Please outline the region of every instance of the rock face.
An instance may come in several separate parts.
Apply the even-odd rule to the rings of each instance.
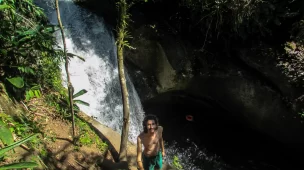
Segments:
[[[194,95],[201,96],[207,96],[222,103],[227,107],[234,116],[238,116],[248,123],[248,126],[272,137],[283,143],[287,144],[291,147],[298,147],[303,148],[300,144],[304,142],[303,132],[304,128],[297,113],[299,106],[289,102],[302,95],[298,92],[302,91],[290,85],[284,76],[276,66],[274,62],[272,65],[273,60],[257,58],[250,60],[249,56],[240,50],[242,55],[238,56],[242,62],[235,64],[228,61],[227,64],[221,65],[222,69],[208,73],[204,72],[194,77],[191,74],[191,66],[190,61],[192,57],[187,55],[191,53],[181,40],[173,36],[167,36],[157,32],[157,28],[152,28],[149,26],[143,26],[134,30],[133,39],[131,43],[136,49],[126,53],[127,60],[133,64],[127,66],[132,79],[139,94],[143,102],[147,101],[165,92],[176,90],[183,90]],[[137,83],[144,80],[146,83]],[[284,100],[287,98],[291,99],[288,101]]]
[[[249,122],[248,126],[272,137],[292,147],[299,148],[297,147],[303,148],[301,145],[304,141],[303,135],[304,129],[303,125],[296,115],[291,112],[291,108],[286,107],[286,103],[281,100],[280,95],[275,92],[268,87],[263,85],[258,82],[235,76],[236,77],[228,76],[224,77],[214,76],[201,76],[193,79],[186,90],[190,93],[200,96],[207,96],[224,104],[224,107],[228,110],[235,116],[241,117],[244,121]]]
[[[126,54],[126,58],[134,65],[140,70],[141,70],[147,75],[152,76],[156,81],[156,89],[158,93],[170,90],[176,86],[175,80],[176,72],[173,68],[169,61],[162,45],[157,40],[153,40],[157,33],[155,29],[148,26],[143,26],[135,31],[134,39],[132,41],[132,46],[136,48],[136,50],[128,50]]]
[[[269,81],[270,81],[275,88],[277,93],[281,94],[281,96],[288,98],[291,109],[295,112],[301,112],[301,109],[304,108],[303,99],[300,99],[303,97],[304,87],[299,86],[294,83],[291,83],[293,78],[286,75],[284,71],[280,65],[282,61],[277,55],[285,55],[279,53],[273,49],[269,47],[258,46],[257,48],[249,49],[245,49],[239,50],[239,56],[242,61],[247,65],[256,70],[261,74]],[[258,54],[259,50],[268,52],[268,55]],[[255,49],[260,48],[257,50]],[[293,70],[296,71],[296,69]]]

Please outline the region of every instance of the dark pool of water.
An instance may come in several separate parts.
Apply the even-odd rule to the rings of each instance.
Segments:
[[[160,123],[164,128],[164,136],[168,153],[168,157],[171,161],[174,156],[178,156],[185,169],[194,170],[204,169],[205,170],[262,170],[295,170],[304,168],[301,158],[304,152],[289,149],[288,147],[268,136],[252,129],[244,122],[240,119],[232,116],[221,108],[211,107],[205,107],[201,105],[196,105],[191,102],[187,103],[186,101],[180,102],[169,100],[169,102],[162,101],[158,102],[144,103],[144,109],[147,114],[154,114],[158,116]],[[193,115],[193,121],[185,120],[188,114]]]

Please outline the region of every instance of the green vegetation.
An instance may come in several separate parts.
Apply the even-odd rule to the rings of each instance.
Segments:
[[[226,56],[217,52],[225,52],[229,53],[240,48],[257,48],[262,57],[271,57],[293,85],[303,88],[304,79],[304,67],[303,62],[304,50],[303,37],[304,39],[303,0],[272,0],[266,1],[258,0],[254,1],[246,0],[219,1],[207,0],[149,1],[145,0],[146,4],[160,4],[153,7],[170,6],[170,10],[166,10],[163,16],[166,23],[173,33],[180,35],[193,43],[197,51],[212,56]],[[0,32],[0,93],[9,95],[11,99],[23,104],[28,113],[34,113],[38,108],[30,104],[36,99],[42,99],[57,117],[63,121],[70,120],[73,115],[69,113],[74,109],[76,114],[80,111],[76,104],[82,104],[89,107],[89,103],[76,99],[87,92],[84,88],[76,93],[72,92],[72,102],[69,98],[69,94],[73,89],[68,90],[62,86],[60,65],[71,57],[75,56],[83,60],[83,58],[59,48],[53,35],[59,28],[49,24],[41,8],[34,5],[33,0],[0,0]],[[44,158],[48,157],[49,151],[43,146],[42,141],[55,142],[58,138],[54,135],[45,135],[40,131],[45,127],[42,123],[47,117],[21,113],[17,115],[12,115],[0,109],[0,153],[2,164],[10,149],[22,145],[27,148],[38,149],[40,153],[35,160],[41,161],[40,156]],[[124,47],[132,48],[126,39],[131,38],[130,34],[127,30],[130,19],[128,12],[131,2],[122,0],[117,3],[120,15],[117,31],[117,44],[120,73],[124,92],[124,108],[126,108],[124,116],[125,130],[123,139],[125,148],[129,117],[127,92],[125,82],[123,66],[123,51]],[[89,146],[95,143],[101,151],[108,147],[89,127],[85,122],[76,117],[76,122],[79,132],[76,149],[84,145]],[[12,166],[33,167],[38,164],[31,162],[12,164]],[[173,165],[178,169],[183,169],[175,155]],[[294,100],[296,102],[304,102],[303,95]],[[300,108],[297,112],[304,118],[304,110]],[[5,168],[10,165],[0,166],[0,170]],[[154,22],[153,28],[158,26]],[[120,153],[124,158],[125,153]],[[41,132],[41,136],[36,135]]]
[[[4,161],[6,165],[0,166],[0,169],[25,168],[30,168],[38,166],[37,162],[45,167],[41,158],[46,159],[50,158],[49,151],[44,144],[47,142],[56,142],[57,138],[52,132],[47,133],[43,131],[50,116],[57,117],[63,121],[71,120],[71,116],[69,107],[68,92],[62,85],[61,72],[60,66],[63,62],[64,56],[63,50],[57,45],[56,40],[52,33],[58,30],[58,26],[50,25],[42,9],[33,4],[33,0],[0,0],[0,29],[1,33],[0,38],[0,95],[9,95],[10,99],[15,100],[23,105],[26,111],[20,112],[16,115],[3,110],[0,104],[0,151],[1,161]],[[85,122],[77,119],[77,125],[80,132],[78,140],[80,146],[89,146],[95,143],[102,152],[106,150],[107,146],[90,128]],[[32,162],[21,162],[19,165],[14,163],[9,165],[6,162],[6,158],[10,158],[7,152],[11,149],[20,145],[28,151],[40,151],[31,158]],[[73,94],[73,107],[77,114],[80,110],[76,104],[82,104],[88,106],[90,104],[76,98],[88,92],[85,89]],[[46,110],[52,109],[44,115],[37,113],[38,109]],[[68,59],[75,56],[84,61],[82,57],[67,52]],[[37,133],[42,134],[37,137]],[[46,104],[46,106],[41,105]]]
[[[93,144],[96,144],[99,149],[103,151],[105,151],[107,149],[108,145],[104,142],[102,142],[100,138],[94,133],[88,124],[79,118],[76,117],[75,122],[76,126],[79,127],[79,137],[78,141],[80,146],[84,145],[89,146]]]
[[[270,27],[275,25],[280,26],[284,21],[294,17],[299,14],[299,12],[296,6],[300,1],[273,0],[265,1],[259,0],[255,1],[241,0],[235,1],[237,0],[229,1],[221,0],[217,1],[207,0],[180,0],[178,5],[182,8],[186,8],[191,11],[190,15],[193,27],[198,26],[202,26],[205,28],[204,31],[209,28],[210,33],[224,34],[229,33],[233,34],[229,36],[241,37],[245,39],[252,35],[252,34],[256,35],[263,36],[269,35],[272,31]]]
[[[179,160],[177,156],[175,155],[174,155],[172,164],[173,166],[174,167],[179,170],[182,170],[183,169],[182,165],[181,165]]]
[[[56,43],[55,39],[52,34],[55,30],[55,27],[47,24],[47,20],[41,9],[33,4],[32,0],[4,0],[0,2],[1,7],[0,14],[2,20],[0,23],[1,34],[0,39],[0,68],[1,76],[0,81],[4,83],[7,89],[13,97],[19,100],[26,98],[28,100],[34,97],[40,97],[43,89],[45,91],[52,88],[56,89],[61,86],[61,80],[58,80],[60,73],[59,65],[62,59],[62,51],[53,48]]]
[[[27,143],[32,146],[33,146],[39,143],[39,140],[37,139],[38,133],[34,134],[33,133],[34,130],[31,128],[36,126],[31,126],[27,123],[31,123],[29,122],[25,122],[21,124],[17,122],[10,116],[4,113],[0,113],[0,146],[4,146],[0,148],[0,164],[4,161],[6,156],[9,155],[10,150],[14,149],[16,147],[25,143]],[[37,163],[33,162],[19,162],[17,163],[11,163],[3,165],[0,165],[0,169],[12,169],[31,168],[36,167],[39,165]],[[16,138],[16,142],[14,142],[14,138]],[[17,117],[14,119],[19,118],[21,117]]]
[[[1,170],[8,169],[14,169],[29,168],[33,168],[38,166],[38,164],[34,162],[20,162],[18,163],[14,163],[3,165],[0,166],[0,168]],[[12,143],[9,145],[1,149],[0,150],[0,157],[3,157],[7,152],[20,145],[26,142],[36,136],[38,135],[36,134],[25,138],[19,141]],[[0,135],[3,137],[9,137],[2,134]],[[1,127],[4,128],[6,127]]]

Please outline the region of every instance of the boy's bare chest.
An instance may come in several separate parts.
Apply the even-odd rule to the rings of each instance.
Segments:
[[[143,141],[142,142],[145,148],[149,148],[154,146],[158,144],[159,139],[157,135],[150,137],[149,136],[145,136],[143,137]]]

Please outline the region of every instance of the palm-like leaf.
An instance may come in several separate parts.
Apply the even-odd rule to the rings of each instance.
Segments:
[[[33,168],[38,166],[38,164],[34,162],[19,162],[21,163],[16,163],[5,165],[0,166],[0,170],[15,169],[29,168]]]
[[[0,150],[0,156],[2,156],[8,151],[24,143],[37,136],[38,136],[38,134],[35,134],[31,135],[19,141],[15,142],[12,144],[1,149]]]
[[[85,61],[85,59],[83,57],[76,55],[72,53],[67,53],[67,56],[70,58],[76,57],[83,61]]]
[[[80,91],[73,95],[73,99],[85,94],[86,92],[87,94],[87,90],[84,89],[80,90]]]
[[[90,106],[90,104],[81,100],[74,100],[74,103],[77,104],[81,104],[86,106]]]

